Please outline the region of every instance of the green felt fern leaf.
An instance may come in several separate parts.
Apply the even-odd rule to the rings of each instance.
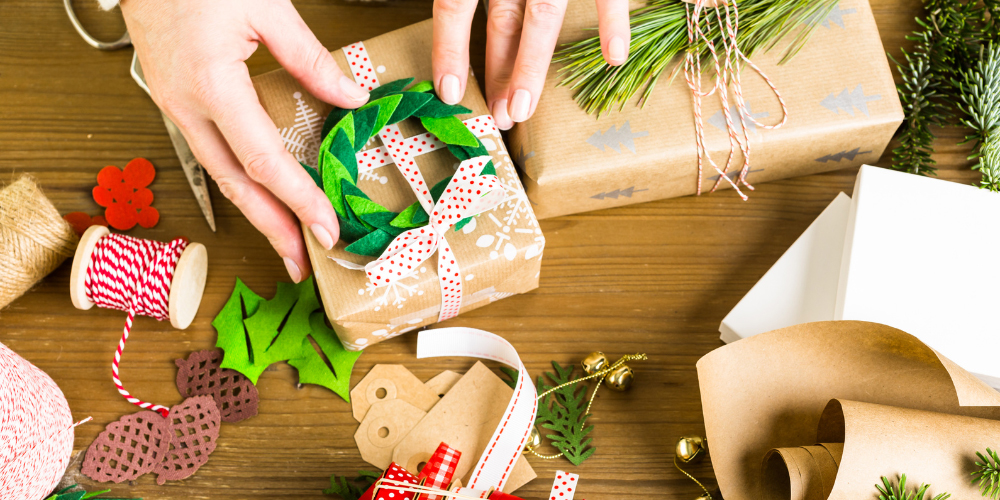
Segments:
[[[582,381],[558,389],[539,402],[536,424],[554,433],[545,435],[559,451],[572,463],[578,466],[595,452],[596,448],[591,445],[593,439],[588,437],[594,427],[585,423],[591,415],[585,413],[587,406],[587,387]],[[537,380],[537,389],[540,394],[557,386],[569,383],[573,378],[573,366],[563,367],[553,360],[554,372],[546,372],[544,377],[540,376]],[[545,377],[552,381],[551,385],[546,384]]]

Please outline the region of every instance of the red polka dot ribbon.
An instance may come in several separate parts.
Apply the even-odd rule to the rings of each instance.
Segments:
[[[549,496],[549,500],[573,500],[579,478],[578,474],[567,473],[560,470],[556,472],[556,476]]]
[[[371,283],[377,287],[387,286],[408,276],[433,254],[438,252],[438,275],[441,288],[442,304],[438,321],[443,321],[458,315],[462,304],[463,284],[459,265],[445,235],[453,225],[466,218],[496,207],[506,199],[506,191],[497,176],[481,175],[481,171],[491,159],[488,155],[463,161],[438,201],[429,211],[430,219],[428,226],[408,230],[395,238],[379,258],[366,265],[365,269]]]

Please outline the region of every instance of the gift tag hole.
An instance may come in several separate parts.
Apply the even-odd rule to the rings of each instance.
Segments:
[[[382,427],[378,429],[377,433],[380,438],[384,438],[388,437],[389,433],[389,429],[386,427]]]
[[[420,462],[417,466],[417,473],[422,472],[422,469],[426,466],[426,462]]]
[[[384,399],[387,395],[388,393],[386,388],[378,388],[375,393],[376,397],[380,400]]]

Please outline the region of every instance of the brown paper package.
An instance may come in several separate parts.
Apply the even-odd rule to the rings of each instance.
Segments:
[[[582,110],[573,99],[572,89],[556,86],[561,80],[558,63],[550,67],[543,95],[532,118],[514,128],[510,134],[511,148],[522,171],[527,192],[539,219],[695,194],[698,178],[692,97],[682,73],[670,83],[673,62],[664,72],[650,99],[641,110],[633,102],[598,119]],[[805,48],[788,63],[778,66],[787,42],[753,59],[775,84],[789,107],[788,124],[774,131],[750,126],[751,169],[747,179],[751,184],[857,166],[877,161],[904,117],[868,0],[842,0],[829,18],[817,27]],[[760,122],[771,126],[781,121],[781,106],[764,81],[749,67],[743,68],[744,93],[751,113]],[[707,148],[722,169],[730,148],[719,98],[715,96],[703,100]],[[597,22],[595,2],[571,1],[559,43],[574,42],[593,35]],[[719,174],[707,164],[702,173],[703,194],[713,187]],[[703,85],[712,85],[713,72],[704,74]],[[735,171],[742,167],[742,157],[737,150]],[[741,186],[752,200],[753,194]]]
[[[865,322],[845,321],[810,323],[761,334],[718,349],[702,358],[697,364],[707,436],[720,489],[727,500],[842,500],[877,497],[875,486],[882,476],[894,479],[906,473],[910,487],[925,483],[932,484],[931,497],[945,491],[957,498],[979,498],[979,494],[969,475],[976,452],[1000,445],[1000,394],[909,334],[887,326]]]
[[[449,230],[446,237],[459,262],[464,286],[462,313],[503,298],[537,288],[542,250],[545,241],[503,141],[498,134],[481,138],[484,145],[490,150],[498,176],[513,195],[495,209],[482,213],[460,231]],[[341,241],[330,252],[324,249],[307,228],[303,228],[309,255],[326,312],[341,340],[348,349],[356,350],[438,321],[441,300],[436,254],[395,286],[372,288],[364,272],[344,268],[331,259],[336,258],[363,265],[373,259],[346,252]],[[262,105],[279,129],[288,150],[301,161],[315,167],[322,124],[332,107],[310,95],[283,69],[254,77],[253,82]],[[412,77],[419,81],[431,79],[431,24],[429,20],[368,40],[364,42],[381,83]],[[388,165],[359,176],[358,186],[374,200],[397,213],[415,201],[415,195],[394,165]],[[449,152],[442,150],[416,157],[416,162],[427,182],[432,185],[453,174],[458,161]],[[462,105],[472,110],[472,114],[459,116],[462,120],[489,114],[475,78],[471,76]],[[413,119],[399,124],[401,131],[408,137],[424,132]],[[331,52],[344,72],[350,71],[344,53],[339,49]],[[368,144],[368,148],[380,146],[377,139]]]

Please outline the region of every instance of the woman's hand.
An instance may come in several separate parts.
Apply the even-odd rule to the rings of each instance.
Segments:
[[[341,108],[355,108],[368,101],[368,93],[343,74],[328,51],[321,45],[288,0],[122,0],[121,8],[154,101],[180,128],[193,151],[223,192],[246,216],[252,224],[265,235],[282,258],[291,278],[298,283],[311,272],[297,217],[307,225],[324,248],[332,248],[339,235],[338,219],[328,199],[285,148],[274,124],[259,103],[244,61],[255,51],[259,43],[264,43],[282,66],[314,96]]]
[[[486,63],[486,100],[498,127],[507,131],[514,123],[525,121],[534,113],[556,45],[568,0],[488,0]],[[444,102],[455,105],[465,93],[469,64],[469,41],[473,15],[480,0],[434,0],[433,64],[435,89]],[[629,0],[596,0],[599,17],[599,29],[604,59],[612,66],[623,64],[627,58],[630,43]]]

